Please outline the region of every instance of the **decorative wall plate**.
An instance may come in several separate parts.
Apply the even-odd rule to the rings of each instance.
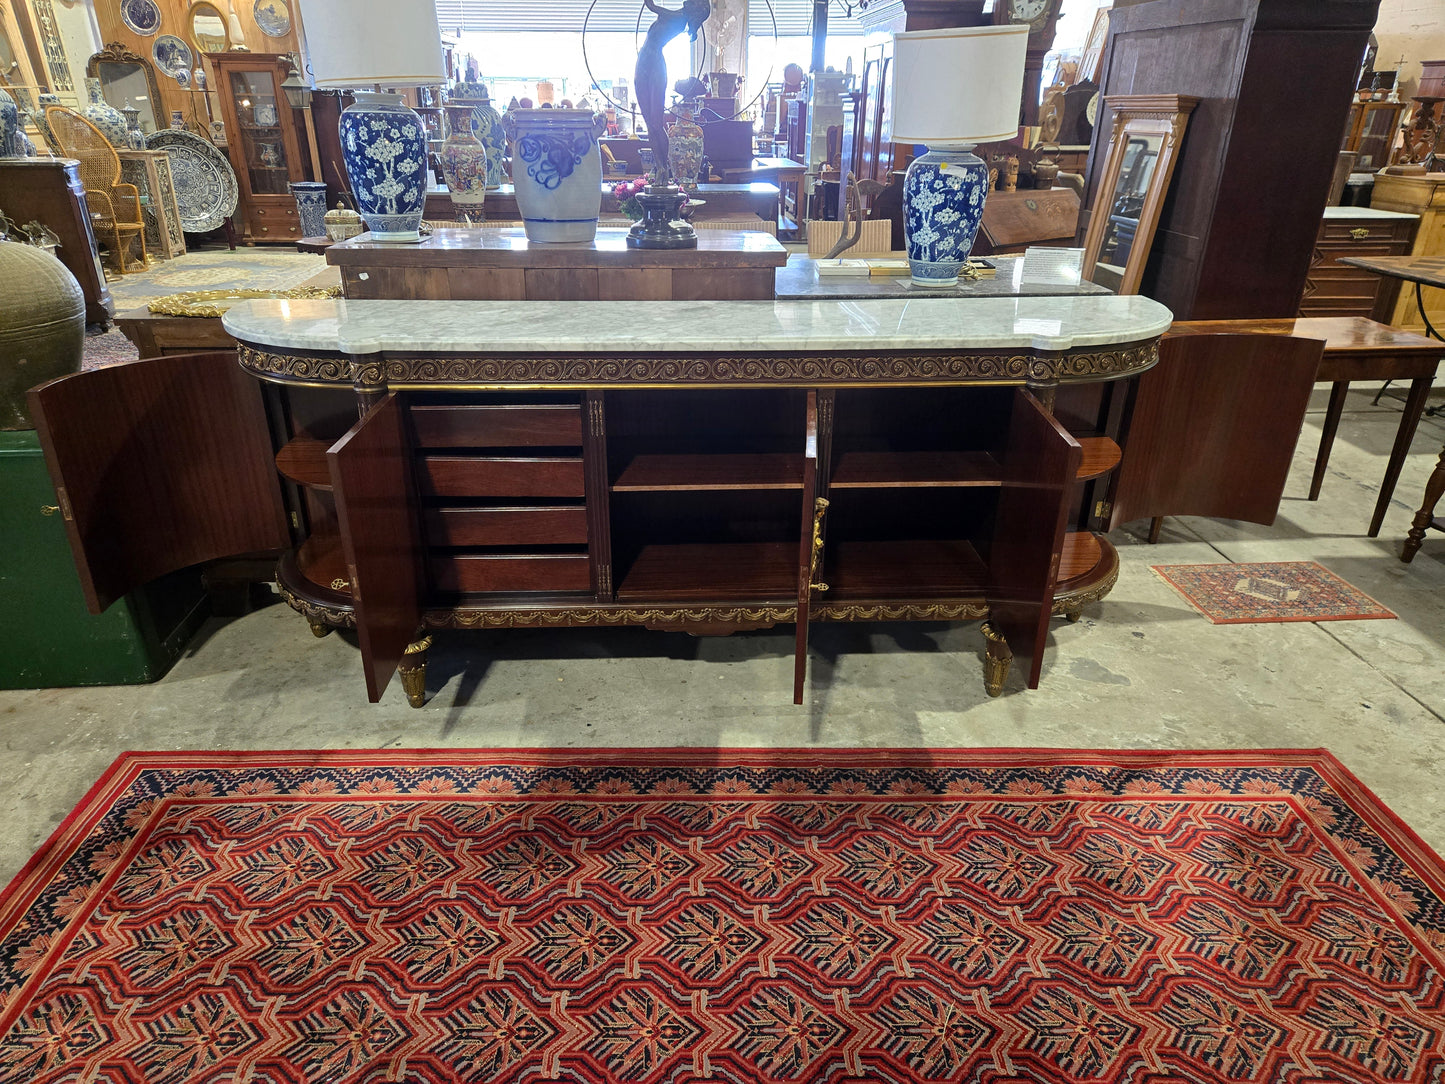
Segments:
[[[187,130],[169,129],[148,134],[146,142],[149,149],[169,151],[176,195],[184,232],[201,233],[220,228],[235,211],[239,196],[238,182],[227,158],[207,141]]]
[[[253,13],[256,24],[263,34],[272,37],[285,37],[291,30],[291,15],[285,0],[254,0]]]
[[[166,34],[157,38],[153,47],[153,58],[158,68],[172,78],[177,78],[182,71],[188,74],[193,65],[193,57],[190,47],[178,36]]]
[[[158,31],[162,21],[162,16],[155,0],[121,0],[119,7],[121,18],[127,27],[142,37],[152,36]]]

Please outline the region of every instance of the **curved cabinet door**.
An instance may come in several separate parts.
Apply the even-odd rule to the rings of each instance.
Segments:
[[[259,382],[241,370],[232,351],[148,359],[66,376],[31,389],[29,403],[58,497],[88,607],[96,614],[132,590],[163,575],[197,563],[245,553],[284,549],[290,541]]]
[[[1114,492],[1109,530],[1135,519],[1182,515],[1228,518],[1270,525],[1275,520],[1323,351],[1323,341],[1272,334],[1185,334],[1168,334],[1161,343],[1159,364],[1140,376]]]
[[[421,623],[421,551],[417,500],[406,423],[401,403],[393,392],[369,411],[327,454],[357,619],[357,628],[370,702],[377,702]]]

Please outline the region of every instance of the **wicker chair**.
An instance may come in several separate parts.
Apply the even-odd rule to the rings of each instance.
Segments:
[[[122,275],[127,273],[126,254],[132,237],[140,238],[143,271],[148,261],[145,245],[145,226],[138,189],[134,185],[120,181],[120,160],[114,148],[99,129],[82,116],[67,107],[52,105],[46,108],[46,118],[62,155],[79,160],[81,177],[93,226],[98,235],[108,235]]]

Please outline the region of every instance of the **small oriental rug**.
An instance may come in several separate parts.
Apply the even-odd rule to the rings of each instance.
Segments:
[[[1438,1082],[1445,1079],[1445,878],[1440,860],[1325,751],[1190,753],[1039,751],[733,751],[685,750],[128,754],[120,758],[0,898],[0,1081],[33,1083],[464,1082],[1004,1082]]]
[[[1395,619],[1397,615],[1314,561],[1277,563],[1227,563],[1151,566],[1152,570],[1177,590],[1195,609],[1216,624],[1307,622],[1336,620]]]

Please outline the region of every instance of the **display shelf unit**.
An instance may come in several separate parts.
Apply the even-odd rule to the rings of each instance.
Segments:
[[[238,181],[240,198],[238,212],[244,227],[243,235],[245,243],[295,243],[302,235],[297,207],[289,189],[290,182],[308,180],[304,138],[299,121],[280,88],[291,69],[286,55],[235,51],[205,54],[215,70],[215,91],[228,139],[225,147]],[[275,123],[260,123],[257,118],[269,111],[275,112]]]

